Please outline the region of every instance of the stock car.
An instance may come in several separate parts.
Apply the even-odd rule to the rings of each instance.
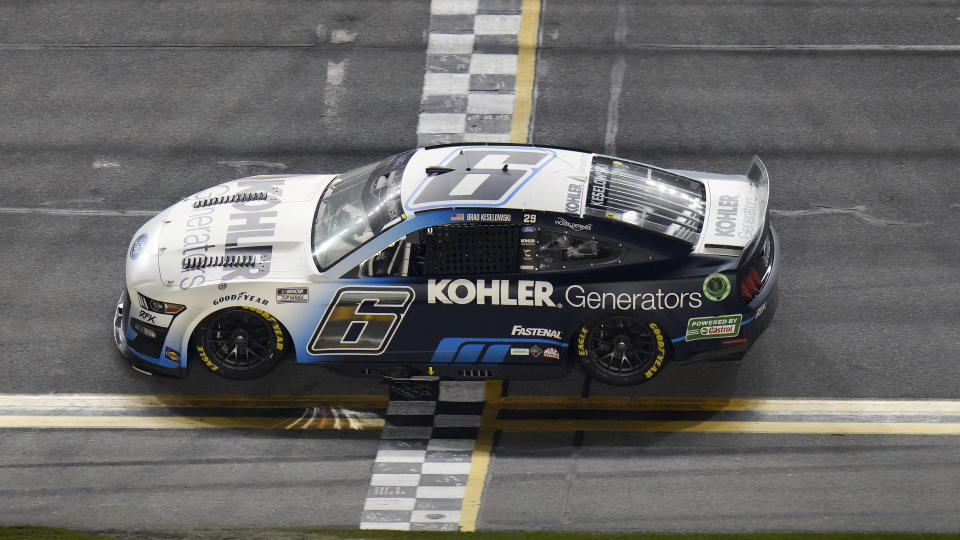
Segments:
[[[355,376],[390,377],[433,376],[458,379],[559,377],[578,364],[595,380],[625,386],[650,380],[672,362],[741,358],[769,323],[776,308],[779,269],[777,237],[768,220],[769,176],[756,156],[745,174],[719,174],[665,169],[616,157],[557,147],[463,143],[410,150],[338,175],[281,175],[255,176],[227,182],[186,198],[153,217],[136,232],[127,251],[126,286],[117,305],[113,335],[120,350],[138,371],[186,377],[189,364],[199,364],[228,379],[253,379],[269,373],[283,357]]]

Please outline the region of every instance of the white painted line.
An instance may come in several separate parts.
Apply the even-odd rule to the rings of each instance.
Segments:
[[[430,13],[433,15],[447,15],[470,14],[477,14],[478,0],[431,0]]]
[[[485,381],[441,381],[439,396],[439,401],[448,402],[482,402],[485,398]]]
[[[419,485],[420,478],[421,474],[372,474],[370,486],[403,486],[414,487]]]
[[[475,38],[474,34],[454,34],[430,33],[428,40],[427,54],[471,54],[473,50]]]
[[[429,441],[427,448],[428,451],[473,451],[475,444],[475,439],[433,439]]]
[[[332,30],[330,37],[330,41],[332,44],[347,43],[353,42],[357,36],[357,32],[342,29]]]
[[[480,425],[480,415],[468,415],[446,414],[435,415],[434,422],[434,427],[476,427]]]
[[[387,530],[410,531],[410,522],[360,522],[360,529]]]
[[[387,463],[422,463],[425,459],[426,450],[406,450],[382,449],[378,451],[375,460],[376,462]]]
[[[448,195],[452,197],[470,196],[491,176],[488,174],[473,174],[472,173],[464,176],[462,180],[455,186],[450,191]],[[479,165],[477,168],[480,169]]]
[[[464,95],[469,92],[470,74],[446,73],[425,73],[423,95]]]
[[[470,473],[471,463],[467,462],[441,463],[434,463],[430,462],[424,463],[421,470],[421,474],[459,475],[466,475]]]
[[[473,114],[513,114],[515,98],[514,94],[499,94],[477,93],[471,93],[468,97],[467,112]]]
[[[470,74],[493,74],[516,75],[517,71],[517,61],[518,55],[514,54],[474,54],[471,61],[470,70]]]
[[[417,488],[416,495],[417,498],[424,498],[433,499],[437,498],[452,499],[462,499],[465,492],[465,486],[421,486]]]
[[[414,510],[416,503],[416,499],[411,497],[406,498],[367,498],[364,505],[364,510],[398,510],[409,511]]]
[[[464,131],[466,119],[466,114],[460,113],[423,113],[419,115],[418,133],[426,134],[437,133],[460,133]]]
[[[92,167],[96,169],[107,168],[113,168],[120,167],[120,163],[116,160],[104,159],[100,158],[93,161]]]
[[[474,20],[474,33],[478,35],[518,35],[521,25],[521,15],[477,15]]]
[[[461,511],[457,510],[444,510],[440,511],[436,510],[414,510],[411,514],[410,523],[459,523],[461,515]]]
[[[607,115],[607,120],[604,141],[604,150],[608,155],[612,155],[616,154],[616,139],[618,131],[619,119],[619,104],[625,71],[626,63],[624,58],[618,57],[614,62],[611,72],[611,79]]]
[[[391,400],[385,413],[388,415],[433,415],[436,408],[436,402],[432,401],[401,401]]]
[[[90,216],[111,217],[129,217],[133,216],[144,217],[151,217],[156,215],[163,210],[116,210],[118,211],[104,210],[72,209],[42,208],[12,207],[0,207],[0,214],[37,214],[60,215]]]

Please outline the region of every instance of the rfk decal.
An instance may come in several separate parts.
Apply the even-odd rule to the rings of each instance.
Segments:
[[[307,349],[312,354],[361,354],[376,355],[385,351],[413,301],[415,294],[413,289],[408,287],[345,287],[338,290],[323,317],[320,321]]]

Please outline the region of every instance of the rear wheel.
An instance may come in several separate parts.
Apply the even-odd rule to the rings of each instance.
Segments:
[[[222,376],[230,379],[247,380],[257,378],[266,374],[274,368],[281,358],[285,345],[284,332],[279,322],[267,312],[255,308],[245,307],[224,309],[209,317],[196,329],[195,350],[200,359],[209,369]]]
[[[627,316],[612,316],[581,327],[576,342],[576,347],[586,372],[592,377],[602,382],[613,385],[634,385],[647,381],[656,375],[660,370],[666,355],[666,349],[664,337],[658,325],[652,322],[642,322]]]

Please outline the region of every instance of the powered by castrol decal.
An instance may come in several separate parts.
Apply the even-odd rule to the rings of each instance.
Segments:
[[[693,318],[689,319],[686,331],[685,337],[687,341],[706,339],[734,337],[738,335],[742,320],[742,313],[722,316]]]

